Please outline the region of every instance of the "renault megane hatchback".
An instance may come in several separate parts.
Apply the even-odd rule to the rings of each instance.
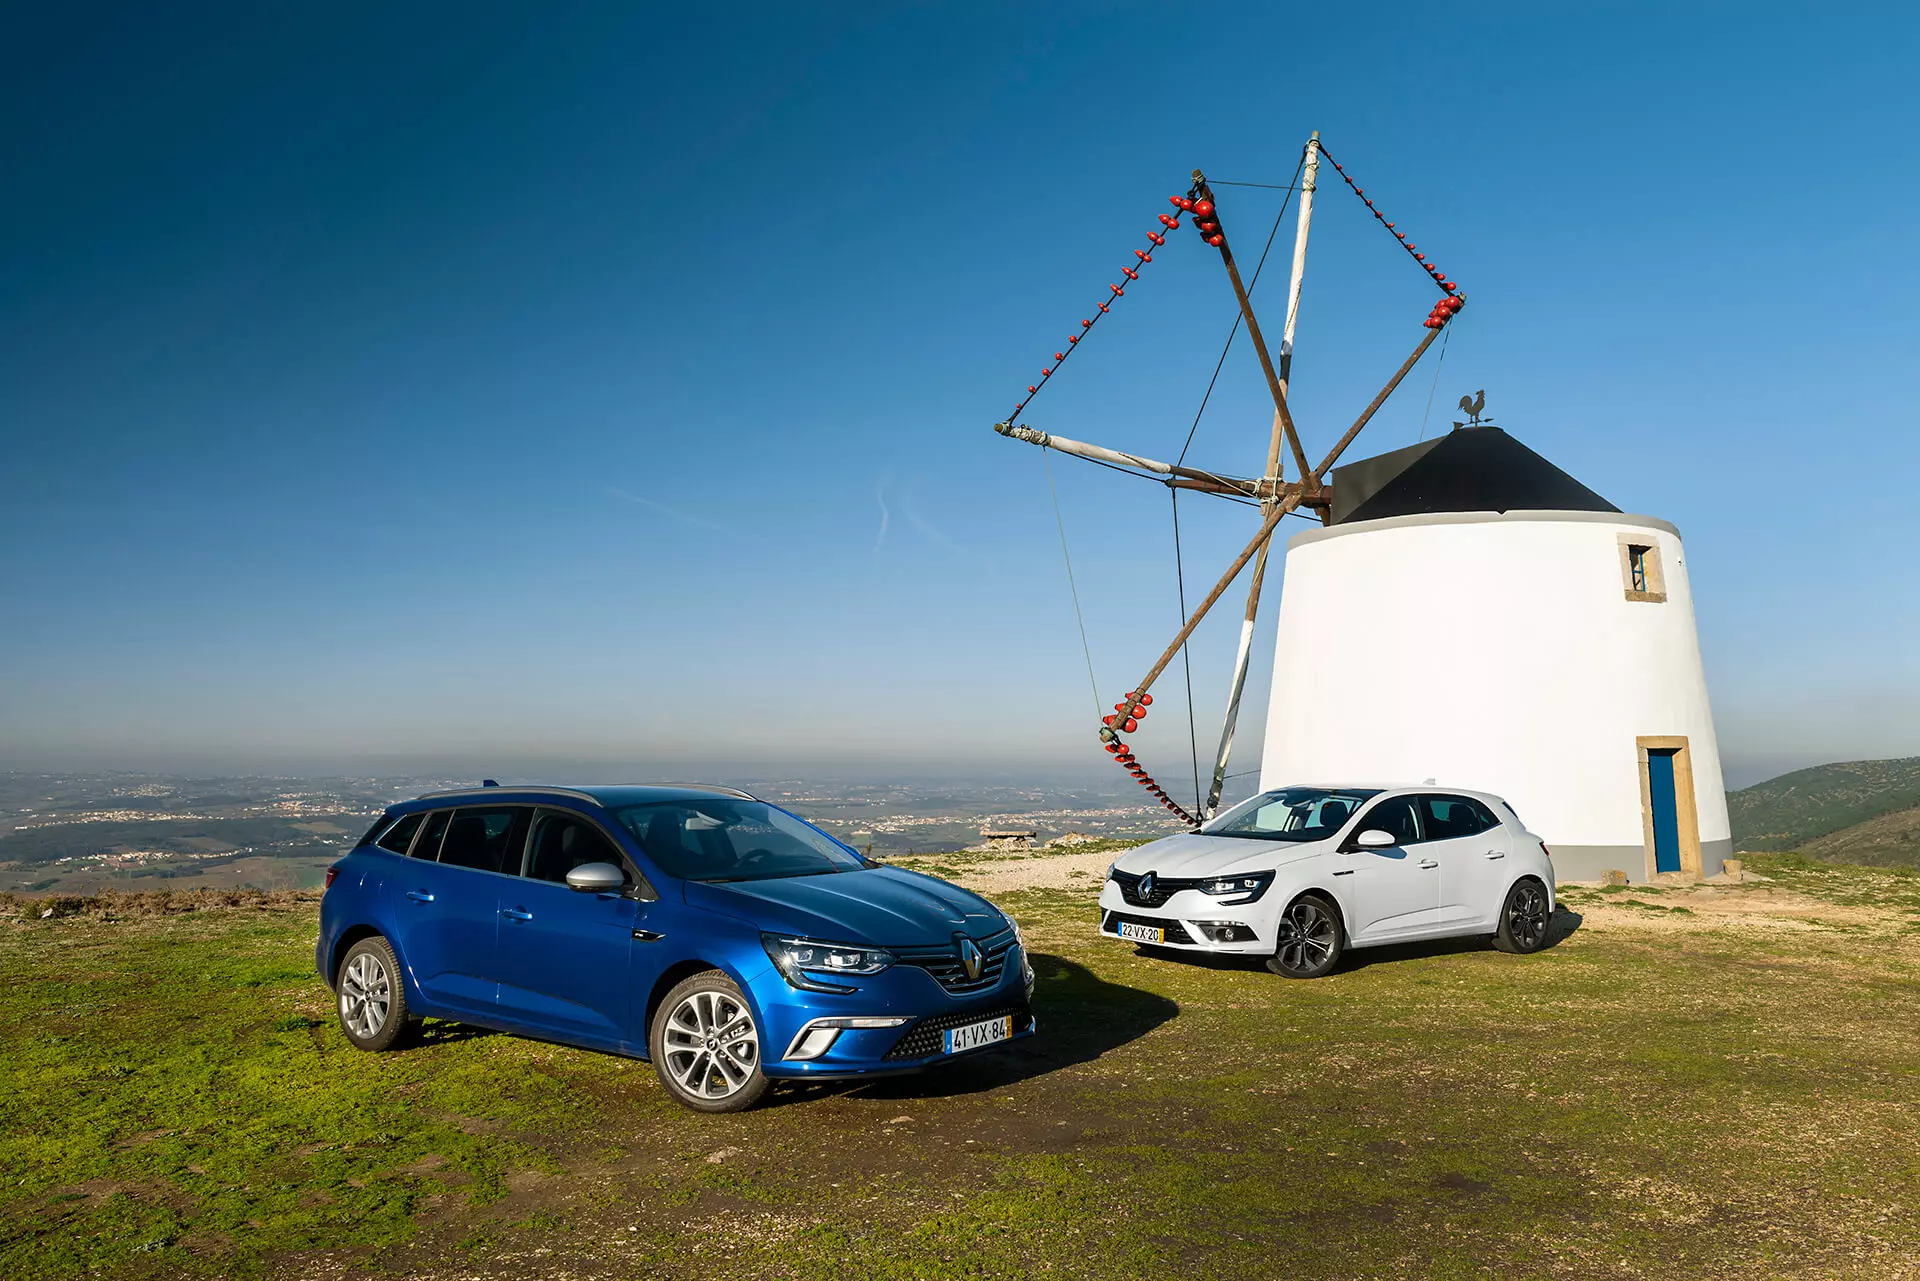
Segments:
[[[1128,852],[1112,865],[1100,898],[1102,933],[1136,943],[1265,957],[1274,972],[1299,979],[1325,975],[1346,948],[1461,935],[1489,935],[1507,952],[1530,953],[1546,945],[1556,884],[1549,852],[1500,797],[1459,790],[1297,786],[1263,792],[1220,815],[1193,833],[1164,838]]]
[[[691,1109],[724,1113],[753,1105],[773,1078],[819,1079],[912,1071],[1032,1034],[1032,974],[1014,921],[982,897],[936,878],[874,863],[798,817],[732,788],[673,785],[593,788],[493,787],[431,794],[390,808],[327,876],[315,963],[335,993],[344,1034],[360,1049],[392,1049],[422,1016],[450,1019],[650,1060],[670,1095]]]

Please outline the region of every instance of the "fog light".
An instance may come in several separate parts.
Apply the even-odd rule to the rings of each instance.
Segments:
[[[1222,944],[1253,941],[1256,937],[1252,929],[1243,923],[1228,921],[1200,921],[1193,923],[1209,941],[1216,944]]]
[[[808,1029],[797,1041],[786,1057],[793,1060],[811,1060],[819,1057],[825,1053],[839,1036],[840,1030],[836,1028],[815,1026]]]
[[[805,1061],[819,1058],[832,1047],[843,1029],[882,1029],[900,1027],[909,1021],[908,1016],[837,1016],[812,1020],[802,1028],[783,1057],[790,1061]]]

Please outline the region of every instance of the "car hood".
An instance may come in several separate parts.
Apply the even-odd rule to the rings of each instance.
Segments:
[[[1270,870],[1320,855],[1332,847],[1332,840],[1299,843],[1191,834],[1182,834],[1161,839],[1124,853],[1114,866],[1133,875],[1151,871],[1163,877],[1189,878]]]
[[[1004,928],[1005,916],[983,897],[937,878],[897,868],[881,867],[851,872],[726,883],[686,882],[685,893],[688,904],[732,915],[769,932],[809,937],[825,941],[887,946],[947,945],[957,931],[981,939]]]

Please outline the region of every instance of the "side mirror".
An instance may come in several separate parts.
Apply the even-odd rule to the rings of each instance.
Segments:
[[[1392,848],[1398,844],[1397,838],[1386,832],[1378,829],[1371,829],[1360,832],[1351,842],[1351,848],[1363,850],[1374,850]]]
[[[613,864],[602,862],[581,864],[567,873],[566,882],[569,888],[578,892],[597,893],[619,893],[625,886],[625,876],[621,869]]]

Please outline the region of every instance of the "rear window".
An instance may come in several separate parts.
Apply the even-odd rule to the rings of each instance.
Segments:
[[[413,839],[424,819],[424,814],[414,813],[404,817],[392,826],[376,843],[381,848],[397,854],[406,854]]]

